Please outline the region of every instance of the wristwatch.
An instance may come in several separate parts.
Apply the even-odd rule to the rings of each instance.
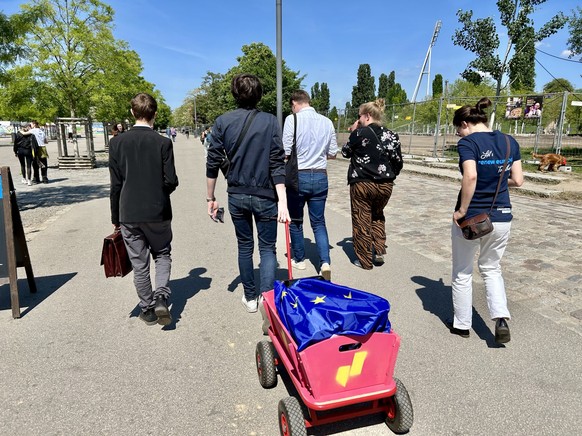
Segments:
[[[207,203],[208,202],[212,202],[216,201],[216,198],[214,197],[210,198],[206,198]]]

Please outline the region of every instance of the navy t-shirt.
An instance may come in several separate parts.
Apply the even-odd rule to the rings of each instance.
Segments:
[[[469,160],[475,160],[477,169],[477,181],[476,188],[465,218],[470,218],[483,212],[488,212],[491,206],[501,171],[503,167],[507,151],[507,146],[504,134],[499,131],[479,132],[473,133],[463,138],[458,142],[459,164],[461,172],[463,172],[462,163]],[[507,222],[512,220],[511,206],[508,185],[508,181],[512,163],[521,159],[519,145],[515,139],[508,135],[510,142],[510,154],[507,167],[491,215],[492,222]],[[461,191],[459,193],[455,210],[460,207]]]

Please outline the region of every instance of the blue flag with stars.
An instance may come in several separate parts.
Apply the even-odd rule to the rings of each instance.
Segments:
[[[282,322],[293,337],[300,351],[317,342],[329,338],[335,334],[363,336],[373,332],[389,332],[391,327],[388,317],[390,306],[386,299],[363,291],[353,289],[322,280],[310,278],[296,280],[289,288],[283,281],[276,281],[274,285],[274,295],[276,308]]]

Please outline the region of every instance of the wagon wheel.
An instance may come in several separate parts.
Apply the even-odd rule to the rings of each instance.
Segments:
[[[277,384],[277,376],[275,362],[275,350],[273,344],[269,341],[264,340],[258,343],[256,349],[256,361],[257,371],[260,383],[263,388],[268,389],[275,387]]]
[[[413,424],[413,410],[409,395],[405,387],[399,379],[395,378],[394,379],[397,389],[395,395],[388,399],[388,410],[386,420],[386,424],[394,433],[399,434],[407,433]]]
[[[307,432],[301,406],[298,400],[294,397],[288,397],[279,401],[278,407],[280,432],[281,436],[307,436]]]

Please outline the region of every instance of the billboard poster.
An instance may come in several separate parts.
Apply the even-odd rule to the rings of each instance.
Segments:
[[[540,118],[542,113],[543,107],[543,96],[528,96],[526,99],[525,118]]]
[[[505,118],[508,119],[518,119],[523,116],[522,97],[508,97],[506,105]]]

